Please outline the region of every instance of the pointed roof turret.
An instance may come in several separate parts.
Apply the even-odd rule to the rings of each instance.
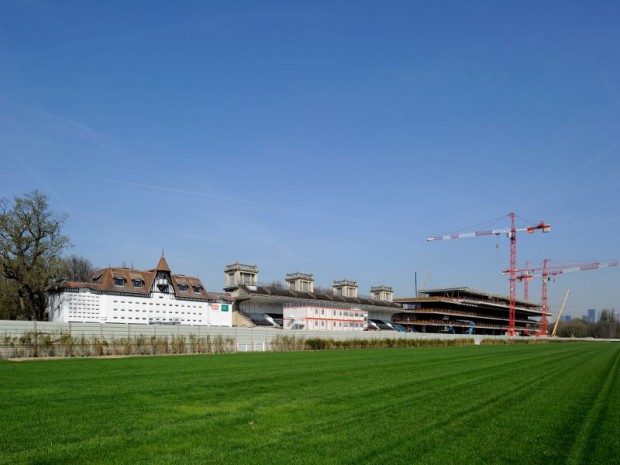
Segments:
[[[164,256],[163,253],[159,261],[155,270],[158,271],[170,272],[171,271]]]

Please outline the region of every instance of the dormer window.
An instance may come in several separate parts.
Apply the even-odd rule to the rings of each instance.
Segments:
[[[182,292],[187,292],[188,290],[188,286],[185,284],[180,284],[179,287],[179,291]]]
[[[200,286],[195,285],[193,286],[192,286],[194,294],[195,293],[200,293],[202,291],[202,287]]]
[[[144,280],[142,276],[138,273],[134,272],[130,272],[130,277],[132,281],[133,288],[140,288],[144,287]]]
[[[123,272],[119,271],[113,271],[112,274],[113,281],[115,286],[118,287],[124,287],[125,285],[126,280],[124,275]]]

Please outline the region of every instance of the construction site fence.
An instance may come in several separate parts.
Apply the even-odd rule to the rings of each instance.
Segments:
[[[255,352],[312,348],[308,341],[327,340],[339,347],[338,341],[361,341],[360,346],[366,347],[383,346],[376,341],[385,341],[384,346],[392,346],[405,344],[407,340],[418,341],[420,345],[426,345],[423,341],[442,341],[441,345],[453,345],[457,339],[467,344],[479,344],[484,340],[506,340],[506,336],[407,333],[391,331],[364,332],[360,331],[300,331],[263,327],[254,328],[202,326],[87,323],[71,323],[12,321],[0,321],[0,358],[49,357],[65,357],[210,353]]]

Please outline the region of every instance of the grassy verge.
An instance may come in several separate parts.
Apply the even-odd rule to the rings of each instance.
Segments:
[[[74,359],[20,363],[0,362],[0,463],[73,463],[234,463],[239,464],[384,463],[431,464],[460,463],[511,464],[620,463],[617,453],[620,448],[617,428],[620,412],[620,386],[618,374],[620,344],[572,344],[439,347],[417,351],[412,349],[261,353],[200,357],[157,357],[114,359]]]

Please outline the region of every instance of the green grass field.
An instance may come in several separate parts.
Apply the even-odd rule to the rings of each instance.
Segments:
[[[86,359],[0,363],[0,463],[13,464],[157,463],[304,464],[316,463],[435,464],[620,464],[620,344],[602,343],[552,344],[282,353]]]

